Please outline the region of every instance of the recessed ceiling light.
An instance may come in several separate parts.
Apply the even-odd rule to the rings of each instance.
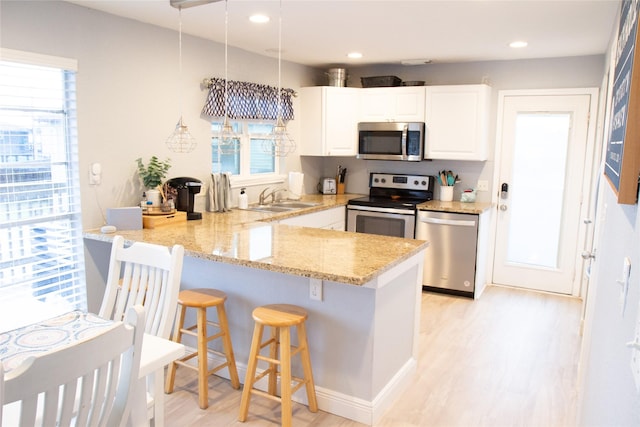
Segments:
[[[527,46],[529,44],[525,41],[515,41],[513,42],[512,42],[508,45],[512,48],[523,48]]]
[[[270,21],[270,20],[269,16],[264,15],[260,14],[254,14],[249,17],[249,20],[254,23],[266,23]]]
[[[351,59],[359,59],[363,57],[362,53],[358,52],[352,52],[347,54],[347,57]]]

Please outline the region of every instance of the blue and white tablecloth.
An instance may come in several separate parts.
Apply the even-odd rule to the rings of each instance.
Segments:
[[[116,325],[113,321],[104,319],[94,314],[80,311],[74,311],[34,324],[26,326],[0,334],[0,359],[4,365],[5,373],[19,366],[28,356],[35,356],[51,350],[76,343],[92,337]]]

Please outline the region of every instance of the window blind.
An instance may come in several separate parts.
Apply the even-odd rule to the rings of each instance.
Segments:
[[[86,293],[84,267],[78,165],[75,71],[69,67],[69,60],[58,61],[46,56],[20,53],[12,55],[3,50],[0,66],[0,298],[6,303],[28,299],[59,307],[60,311],[72,309],[86,309]]]

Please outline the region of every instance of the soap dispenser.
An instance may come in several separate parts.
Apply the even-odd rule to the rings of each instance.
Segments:
[[[248,207],[248,197],[246,193],[245,192],[245,188],[241,188],[241,190],[238,199],[238,207],[241,209],[247,209]]]

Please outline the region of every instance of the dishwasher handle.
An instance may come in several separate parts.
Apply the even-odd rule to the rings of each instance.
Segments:
[[[441,225],[461,226],[470,227],[474,227],[476,224],[476,222],[472,220],[450,220],[427,217],[418,219],[422,222]]]

